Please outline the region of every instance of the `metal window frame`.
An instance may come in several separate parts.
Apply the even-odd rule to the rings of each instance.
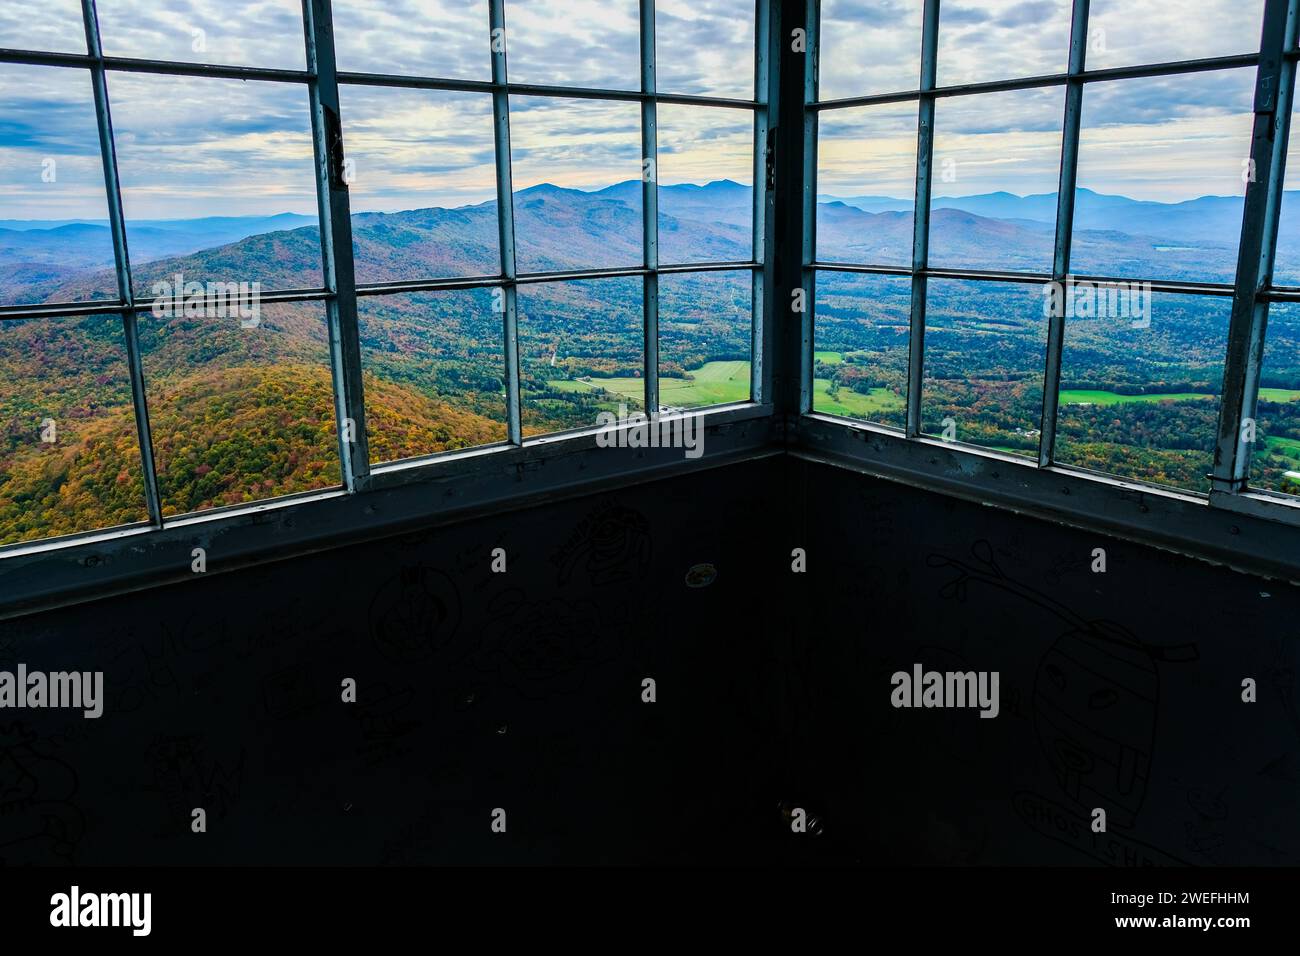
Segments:
[[[658,275],[722,272],[751,272],[754,308],[761,310],[769,191],[754,179],[754,244],[751,260],[660,263],[657,248],[658,175],[644,178],[642,263],[622,267],[519,273],[516,266],[510,139],[510,95],[637,102],[641,107],[643,153],[656,158],[658,103],[745,110],[754,113],[755,173],[763,171],[768,124],[768,0],[755,0],[755,99],[660,92],[655,79],[655,0],[639,0],[643,79],[637,91],[508,82],[507,44],[492,45],[493,30],[506,28],[506,0],[489,0],[487,28],[491,81],[339,71],[336,64],[331,0],[302,0],[306,69],[298,70],[103,56],[94,0],[81,0],[88,47],[86,54],[0,49],[0,63],[85,69],[92,78],[116,263],[116,299],[0,306],[0,321],[57,320],[107,313],[122,316],[145,478],[149,522],[0,546],[0,616],[133,586],[130,582],[170,577],[158,563],[165,554],[168,568],[188,569],[190,544],[240,540],[238,549],[220,548],[232,567],[264,559],[269,552],[382,534],[411,523],[450,520],[491,502],[496,509],[568,492],[584,483],[630,482],[774,453],[770,442],[769,324],[760,312],[753,315],[752,394],[747,402],[689,410],[702,417],[708,442],[701,459],[685,461],[669,449],[632,451],[622,457],[597,451],[594,428],[523,437],[518,350],[517,287],[528,284],[639,276],[644,282],[646,408],[658,415]],[[311,118],[324,284],[322,288],[269,290],[262,302],[320,302],[326,311],[342,480],[340,487],[193,513],[164,516],[154,460],[135,318],[152,306],[133,296],[106,78],[110,72],[264,81],[305,86]],[[344,176],[339,90],[342,85],[477,92],[492,97],[501,270],[493,275],[357,283],[352,255],[350,202]],[[357,307],[358,297],[482,288],[503,289],[502,341],[507,395],[507,441],[389,462],[371,462],[367,439]],[[355,441],[346,441],[342,422],[353,421]],[[267,526],[280,530],[273,545]],[[315,515],[334,511],[331,522]]]
[[[1074,496],[1069,507],[1040,509],[1062,520],[1079,520],[1085,513],[1077,504],[1089,501],[1094,525],[1134,531],[1147,541],[1172,540],[1169,529],[1149,522],[1153,500],[1178,513],[1180,522],[1212,527],[1204,512],[1227,513],[1231,535],[1242,535],[1244,518],[1300,526],[1300,499],[1248,487],[1250,443],[1242,440],[1242,421],[1254,418],[1269,302],[1300,302],[1300,288],[1273,286],[1271,280],[1296,74],[1297,0],[1266,0],[1259,49],[1251,53],[1094,70],[1086,69],[1089,0],[1073,0],[1068,66],[1065,73],[935,87],[940,0],[925,0],[921,32],[921,77],[915,90],[818,101],[811,94],[804,104],[805,113],[816,117],[829,110],[917,101],[918,110],[916,202],[912,267],[806,259],[810,288],[818,271],[909,277],[913,284],[906,427],[900,428],[810,411],[805,397],[796,453],[951,491],[956,487],[982,500],[1016,504],[1004,495],[1007,472],[1038,471],[1046,486]],[[1033,284],[1068,280],[1084,91],[1089,83],[1201,73],[1247,67],[1256,68],[1255,118],[1250,155],[1258,175],[1247,186],[1235,283],[1228,283],[1075,275],[1072,279],[1102,284],[1149,282],[1153,292],[1231,298],[1233,303],[1211,488],[1206,494],[1147,484],[1061,464],[1054,457],[1065,316],[1049,315],[1039,453],[1036,462],[957,442],[937,442],[922,434],[920,420],[927,280],[934,278]],[[1060,182],[1051,273],[931,268],[928,256],[933,111],[936,99],[1059,86],[1065,91]],[[1214,532],[1182,528],[1178,548],[1201,554],[1236,554],[1236,563],[1275,572],[1285,567],[1294,579],[1300,568],[1300,551],[1291,540],[1260,531],[1266,554],[1248,555],[1240,538],[1226,549]],[[815,228],[816,186],[802,189],[806,235],[810,239]],[[809,0],[805,23],[820,22],[820,0]],[[920,459],[935,467],[932,476],[917,476]],[[811,384],[811,363],[802,368],[805,395]],[[815,157],[815,139],[806,145],[806,156]],[[785,0],[791,16],[801,0]],[[1019,504],[1030,511],[1030,494]]]
[[[1099,70],[1086,70],[1087,0],[1073,3],[1070,62],[1066,73],[936,87],[939,0],[926,0],[922,34],[931,53],[916,90],[818,101],[820,0],[755,0],[755,99],[660,93],[655,75],[654,0],[641,0],[641,88],[629,91],[509,83],[505,50],[491,53],[491,81],[336,71],[329,0],[304,0],[305,71],[104,56],[93,38],[94,0],[82,0],[88,46],[85,55],[0,49],[0,63],[87,69],[93,80],[118,274],[116,299],[0,306],[0,322],[118,313],[132,348],[135,316],[149,307],[133,297],[105,77],[114,71],[304,84],[312,110],[325,285],[264,292],[264,302],[321,302],[330,318],[337,412],[364,411],[355,310],[359,296],[501,287],[508,304],[521,284],[641,276],[645,290],[647,407],[658,414],[657,311],[650,306],[661,274],[749,270],[753,277],[751,402],[700,410],[708,439],[702,459],[688,463],[661,448],[622,458],[597,450],[595,428],[523,438],[518,377],[517,308],[506,307],[502,322],[508,404],[506,442],[395,462],[373,463],[353,448],[351,476],[337,489],[163,518],[154,474],[148,523],[0,547],[0,617],[187,577],[191,546],[211,547],[216,572],[392,532],[623,484],[785,452],[1194,555],[1249,570],[1300,581],[1300,561],[1291,524],[1300,524],[1300,500],[1247,487],[1249,449],[1225,442],[1254,411],[1268,303],[1300,301],[1300,288],[1271,285],[1271,265],[1296,66],[1296,0],[1269,0],[1264,37],[1256,53]],[[909,347],[909,386],[924,366],[924,298],[929,278],[1038,283],[1068,274],[1073,192],[1083,91],[1090,82],[1246,68],[1257,69],[1256,128],[1251,154],[1265,174],[1250,188],[1235,283],[1152,280],[1153,291],[1233,298],[1232,347],[1225,364],[1225,392],[1240,396],[1222,407],[1216,485],[1207,496],[1102,475],[1054,463],[1046,426],[1037,461],[928,438],[919,429],[919,388],[909,388],[909,426],[901,430],[812,411],[814,293],[818,271],[907,276],[922,307],[912,313],[918,348]],[[912,266],[818,262],[815,255],[817,124],[822,110],[916,101],[918,105],[918,197],[931,191],[919,172],[932,161],[934,104],[941,98],[1056,86],[1066,89],[1056,236],[1051,274],[929,267],[927,223],[915,221]],[[641,108],[643,154],[656,160],[658,103],[752,110],[754,115],[753,259],[745,262],[659,263],[657,246],[657,173],[643,191],[643,260],[625,267],[519,274],[514,260],[509,95],[636,102]],[[502,263],[500,274],[357,284],[352,264],[347,186],[330,180],[343,155],[326,116],[343,85],[478,92],[492,97]],[[137,338],[132,381],[142,452],[152,458]],[[1063,326],[1051,316],[1043,381],[1058,381]],[[505,0],[490,0],[488,29],[505,25]],[[789,41],[797,28],[806,31],[802,52]],[[1142,280],[1078,275],[1098,283]],[[1043,423],[1056,421],[1045,397]]]

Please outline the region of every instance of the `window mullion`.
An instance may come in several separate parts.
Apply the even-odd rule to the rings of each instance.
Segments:
[[[654,96],[657,91],[655,35],[655,0],[640,0],[640,45],[641,91],[645,95],[641,101],[643,248],[643,263],[648,271],[643,279],[644,398],[646,413],[656,417],[660,411],[659,390],[658,335],[658,180],[657,155],[657,105]]]
[[[766,223],[768,214],[766,180],[766,158],[767,140],[771,126],[769,112],[771,78],[770,71],[771,59],[769,55],[771,0],[755,0],[755,72],[754,95],[759,106],[754,113],[752,191],[752,240],[751,259],[764,264],[767,256]],[[756,402],[769,402],[771,398],[771,368],[767,352],[767,331],[769,321],[765,313],[763,270],[755,270],[752,275],[751,316],[751,399]]]
[[[820,35],[820,0],[807,0],[805,16],[805,52],[803,82],[805,108],[802,112],[803,158],[803,178],[808,198],[804,204],[801,237],[801,285],[804,301],[801,313],[799,400],[799,412],[804,415],[813,409],[814,334],[816,275],[812,265],[816,257],[816,196],[818,111],[806,109],[807,104],[815,103],[819,94],[818,50]]]
[[[349,193],[345,171],[332,19],[331,0],[303,0],[304,29],[321,239],[323,272],[326,289],[333,294],[327,301],[330,354],[343,484],[350,493],[362,489],[369,480],[368,432],[366,428]]]
[[[1082,103],[1084,83],[1079,77],[1085,71],[1090,0],[1074,0],[1070,44],[1062,136],[1062,147],[1057,202],[1052,280],[1064,293],[1069,271],[1076,190]],[[1048,319],[1047,341],[1040,432],[1039,467],[1047,467],[1053,463],[1059,403],[1059,390],[1064,336],[1065,294],[1049,296],[1053,307]]]
[[[918,142],[915,185],[908,384],[906,422],[906,436],[915,437],[921,433],[921,399],[924,364],[924,337],[926,318],[928,256],[935,100],[933,92],[936,86],[937,66],[937,49],[940,0],[924,0],[918,116]]]
[[[1266,0],[1254,104],[1254,120],[1237,269],[1227,348],[1210,499],[1246,490],[1255,433],[1254,425],[1269,301],[1260,294],[1271,281],[1282,193],[1296,66],[1287,54],[1296,36],[1297,0]]]
[[[493,93],[494,135],[500,262],[504,284],[500,300],[502,313],[507,415],[507,437],[510,444],[522,444],[520,374],[518,344],[517,275],[513,198],[506,34],[504,0],[489,0],[489,16]]]
[[[110,225],[114,251],[118,294],[123,306],[122,315],[126,353],[142,467],[146,504],[151,523],[156,527],[162,526],[161,502],[148,411],[124,215],[102,49],[95,0],[81,0],[88,53],[92,57],[91,76]]]

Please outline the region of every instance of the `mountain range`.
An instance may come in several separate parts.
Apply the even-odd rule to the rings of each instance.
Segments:
[[[227,318],[140,315],[140,338],[164,509],[172,515],[325,486],[338,481],[327,335],[320,303],[264,304],[260,326],[247,330]],[[119,320],[92,317],[0,323],[0,544],[138,519],[143,496]],[[1178,296],[1161,305],[1148,332],[1075,323],[1067,339],[1062,388],[1183,396],[1173,403],[1139,402],[1063,413],[1064,434],[1090,466],[1156,480],[1195,482],[1205,473],[1203,450],[1212,447],[1214,389],[1221,376],[1226,299]],[[489,289],[363,296],[358,302],[372,460],[391,461],[504,439],[501,324]],[[968,436],[1004,449],[1033,447],[1042,369],[1042,298],[1032,286],[935,280],[928,326],[925,414],[961,416]],[[589,425],[612,403],[637,404],[642,352],[641,281],[636,277],[529,284],[518,293],[523,429],[531,434]],[[179,271],[188,281],[260,282],[263,291],[321,286],[320,234],[314,216],[280,215],[130,223],[128,235],[138,298]],[[1172,205],[1081,193],[1073,268],[1104,275],[1231,280],[1239,199],[1210,197]],[[817,401],[875,421],[897,416],[906,379],[907,280],[828,272],[817,280]],[[517,264],[520,273],[641,265],[641,181],[628,181],[590,192],[541,183],[514,196]],[[355,266],[361,283],[497,274],[500,269],[495,202],[353,215]],[[751,332],[749,271],[663,275],[660,284],[660,373],[680,393],[699,373],[727,383],[727,401],[746,397]],[[115,283],[107,226],[91,221],[0,221],[0,304],[112,299]],[[931,260],[938,267],[1047,271],[1051,260],[1055,197],[992,194],[934,203]],[[660,187],[660,262],[745,261],[751,259],[752,192],[740,183]],[[913,224],[907,203],[885,197],[823,198],[817,209],[818,258],[902,265],[910,260]],[[1300,338],[1271,320],[1269,339],[1287,345],[1266,359],[1266,386],[1300,390]],[[1271,448],[1300,459],[1300,420],[1270,425]],[[39,424],[50,419],[60,426],[56,443],[41,442]],[[1278,253],[1288,263],[1288,231]]]

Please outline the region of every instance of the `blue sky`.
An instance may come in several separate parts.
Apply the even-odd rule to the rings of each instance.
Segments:
[[[305,88],[298,85],[116,74],[109,79],[126,209],[132,219],[315,211]],[[1079,184],[1101,191],[1165,200],[1238,192],[1249,138],[1251,79],[1249,70],[1090,86],[1086,92]],[[490,100],[480,95],[345,86],[341,96],[345,143],[356,164],[353,208],[388,210],[483,201],[494,196]],[[0,81],[0,219],[103,217],[104,204],[88,78],[79,69],[2,66]],[[107,54],[293,68],[304,67],[299,0],[98,0]],[[940,100],[936,123],[936,151],[937,195],[1051,191],[1056,185],[1063,92],[1057,89]],[[417,73],[489,79],[486,0],[333,0],[341,69]],[[637,0],[507,0],[511,78],[517,81],[632,88],[638,84]],[[583,189],[639,175],[639,110],[628,103],[514,97],[511,106],[516,189],[544,180]],[[947,0],[940,21],[940,83],[955,83],[1057,71],[1065,68],[1068,0]],[[1158,0],[1094,0],[1089,66],[1244,52],[1256,46],[1262,0],[1197,0],[1195,14]],[[920,0],[823,0],[822,95],[832,97],[914,88],[919,68]],[[658,0],[658,75],[661,90],[743,97],[752,89],[753,0]],[[819,160],[821,193],[908,195],[914,170],[915,105],[824,113]],[[749,115],[744,111],[660,107],[660,180],[665,182],[751,179]],[[0,46],[83,51],[79,0],[3,0],[0,4]]]

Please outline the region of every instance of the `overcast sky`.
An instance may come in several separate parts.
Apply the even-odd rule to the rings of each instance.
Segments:
[[[113,73],[108,77],[126,211],[134,219],[315,211],[305,86]],[[1239,193],[1250,128],[1251,70],[1092,85],[1086,90],[1079,182],[1098,191],[1164,200]],[[345,145],[356,166],[353,208],[389,210],[484,201],[494,196],[490,97],[480,95],[344,86],[341,95]],[[0,66],[0,218],[102,218],[104,201],[88,75],[70,68]],[[304,61],[299,0],[98,0],[106,54],[302,69]],[[936,195],[1053,191],[1058,178],[1062,89],[940,99],[936,118]],[[430,74],[486,80],[490,75],[486,0],[334,0],[339,65],[342,70]],[[637,0],[507,0],[510,77],[515,81],[634,89],[639,84]],[[515,188],[546,182],[589,189],[632,178],[640,173],[639,109],[628,102],[511,98]],[[939,83],[950,84],[1064,70],[1069,28],[1069,0],[946,0],[941,14]],[[1092,0],[1091,67],[1251,51],[1257,44],[1263,0],[1199,0],[1192,6],[1156,0]],[[919,74],[920,0],[823,0],[821,96],[831,98],[914,88]],[[660,90],[748,97],[753,88],[753,0],[658,0],[657,77]],[[819,147],[820,193],[909,196],[914,174],[916,106],[824,112]],[[752,178],[752,125],[747,111],[660,106],[660,181],[667,183]],[[0,0],[0,46],[84,52],[79,0]]]

